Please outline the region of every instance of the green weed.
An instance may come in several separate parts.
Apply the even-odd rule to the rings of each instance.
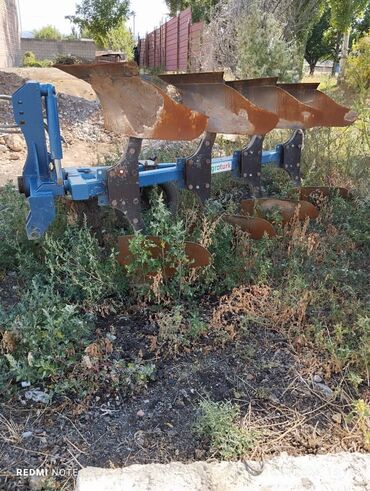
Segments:
[[[203,400],[200,404],[200,412],[194,429],[197,435],[208,440],[210,448],[211,455],[228,460],[232,459],[243,458],[255,443],[258,435],[253,431],[251,431],[241,425],[240,420],[240,410],[238,406],[229,402],[214,402],[210,400]]]

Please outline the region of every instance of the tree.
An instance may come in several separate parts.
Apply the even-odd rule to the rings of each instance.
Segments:
[[[66,16],[66,18],[79,27],[81,31],[83,30],[87,30],[98,45],[104,46],[108,32],[120,26],[127,16],[129,9],[129,0],[82,0],[80,4],[76,7],[76,14],[71,16]]]
[[[51,25],[47,25],[38,30],[34,30],[33,32],[35,39],[39,39],[59,40],[63,37],[59,30],[55,27]]]
[[[343,37],[342,50],[340,62],[340,73],[343,74],[345,62],[348,54],[351,25],[355,18],[362,17],[365,9],[368,5],[368,0],[328,0],[331,10],[331,24]]]
[[[179,10],[181,11],[191,6],[192,12],[192,17],[194,21],[204,20],[208,22],[210,21],[211,15],[213,9],[219,2],[219,0],[166,0],[166,4],[170,11],[170,16],[175,16]]]
[[[121,25],[109,31],[106,38],[106,44],[103,46],[114,51],[118,51],[123,52],[128,60],[131,60],[133,57],[134,41],[132,33],[126,28],[125,24],[122,23]]]
[[[202,60],[202,66],[203,70],[229,69],[234,77],[244,78],[274,76],[278,76],[281,80],[288,81],[298,80],[302,59],[299,55],[297,43],[293,40],[288,41],[284,34],[285,23],[281,22],[271,11],[262,10],[262,3],[254,0],[221,0],[209,24],[206,28],[203,35]]]
[[[319,60],[325,60],[331,58],[332,56],[334,46],[332,38],[328,38],[325,34],[330,26],[330,10],[326,9],[317,23],[313,28],[307,40],[305,52],[305,58],[310,68],[310,75],[314,75],[315,66]]]

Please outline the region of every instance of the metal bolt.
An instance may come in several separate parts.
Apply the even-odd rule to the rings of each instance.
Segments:
[[[245,174],[244,172],[243,177],[246,178],[247,176],[246,172]]]
[[[115,207],[117,206],[117,200],[113,200],[112,202],[112,206]]]
[[[136,153],[136,152],[135,148],[130,148],[129,151],[130,154],[132,155]]]
[[[193,189],[193,185],[190,184],[188,187],[191,191]]]
[[[122,175],[124,171],[121,169],[119,172],[119,174],[121,174]]]
[[[298,163],[295,165],[299,168],[300,167],[300,163]]]
[[[254,175],[251,173],[248,175],[251,177]]]
[[[125,206],[126,204],[126,202],[122,200],[122,203],[121,201],[122,206]]]
[[[209,189],[210,188],[210,184],[208,183],[205,184],[206,189]]]
[[[137,224],[138,223],[138,219],[136,218],[134,218],[133,221],[134,224]]]
[[[136,205],[140,204],[139,203],[139,199],[138,198],[134,198],[133,200],[133,204]]]
[[[261,172],[257,172],[257,176],[261,176]]]
[[[210,146],[210,142],[211,141],[207,140],[206,139],[205,144],[207,147]]]
[[[200,188],[199,185],[196,185],[196,189],[199,189]]]

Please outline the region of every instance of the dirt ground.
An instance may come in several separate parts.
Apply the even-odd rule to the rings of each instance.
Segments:
[[[123,139],[105,131],[103,127],[103,119],[98,101],[94,92],[89,84],[55,68],[0,68],[0,93],[10,95],[27,80],[34,80],[43,83],[52,83],[56,88],[59,98],[59,108],[62,133],[66,141],[63,147],[64,156],[63,161],[63,167],[98,165],[108,157],[121,152]],[[22,136],[22,149],[17,152],[0,152],[0,187],[9,181],[15,182],[17,176],[21,174],[26,157],[26,146]],[[0,102],[0,122],[13,123],[11,109],[8,103]]]
[[[154,379],[145,390],[130,397],[107,386],[91,400],[72,401],[66,397],[60,398],[50,407],[26,401],[24,397],[25,390],[20,389],[10,403],[1,406],[1,411],[6,420],[12,422],[12,430],[2,431],[3,437],[0,441],[0,477],[1,489],[28,489],[27,479],[14,477],[17,468],[54,468],[62,467],[76,469],[87,466],[118,467],[138,463],[167,463],[173,461],[189,462],[205,459],[208,441],[199,440],[193,430],[197,415],[199,401],[208,397],[215,401],[229,399],[238,403],[246,414],[245,423],[249,429],[260,434],[252,456],[257,459],[287,451],[291,455],[330,453],[346,450],[358,450],[355,436],[349,439],[341,426],[345,401],[338,402],[326,397],[313,383],[314,369],[302,363],[300,354],[279,331],[259,329],[250,332],[241,340],[216,347],[212,336],[205,337],[197,350],[159,357],[151,344],[157,329],[153,323],[137,311],[100,319],[96,327],[101,336],[114,332],[117,337],[113,343],[118,356],[133,362],[140,360],[155,363],[157,368]],[[67,489],[72,489],[73,478],[65,483]],[[14,288],[14,276],[8,282]],[[338,379],[326,382],[338,385]],[[4,285],[1,295],[7,298]]]

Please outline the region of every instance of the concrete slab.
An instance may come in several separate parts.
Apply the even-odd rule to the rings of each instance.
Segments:
[[[311,455],[292,457],[284,454],[262,463],[250,461],[244,463],[240,462],[228,462],[214,463],[198,462],[187,464],[176,462],[169,464],[134,465],[118,469],[108,469],[88,467],[80,470],[77,481],[77,491],[245,491],[298,491],[302,490],[327,491],[350,491],[355,490],[370,491],[370,454],[340,453],[331,455]]]

